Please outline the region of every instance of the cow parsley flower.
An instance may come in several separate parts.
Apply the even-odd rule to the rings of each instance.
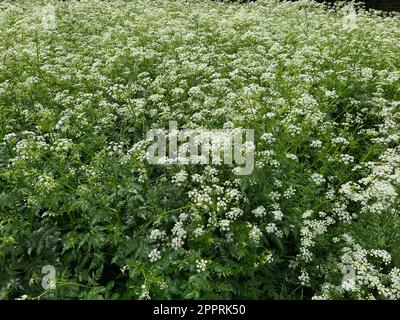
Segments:
[[[257,226],[253,226],[251,230],[250,231],[249,236],[252,241],[256,243],[258,243],[260,240],[262,236],[262,232],[261,231]]]
[[[321,148],[323,143],[319,140],[313,140],[310,145],[310,147],[316,149]]]
[[[311,176],[312,181],[317,185],[319,186],[320,185],[326,182],[325,181],[325,180],[323,176],[317,173],[313,173]]]

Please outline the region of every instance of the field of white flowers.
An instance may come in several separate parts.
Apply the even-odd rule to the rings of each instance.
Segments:
[[[400,13],[385,14],[358,8],[354,16],[342,5],[329,8],[311,1],[285,2],[267,0],[244,4],[203,1],[57,1],[0,1],[0,299],[9,299],[291,299],[400,299]],[[150,142],[145,135],[151,128],[167,129],[171,120],[181,128],[221,129],[244,128],[254,130],[254,169],[250,175],[237,175],[233,164],[150,165],[145,159]],[[45,287],[43,267],[51,265],[55,283]]]

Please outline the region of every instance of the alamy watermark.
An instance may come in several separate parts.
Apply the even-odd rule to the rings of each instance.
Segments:
[[[186,129],[178,130],[177,121],[169,121],[169,129],[168,133],[161,129],[152,129],[147,132],[147,141],[152,143],[147,150],[146,155],[147,161],[151,164],[175,164],[186,165],[190,164],[207,165],[219,165],[223,164],[232,165],[236,165],[234,172],[238,175],[248,175],[252,173],[254,168],[254,130],[237,128],[229,129]]]
[[[50,265],[46,265],[42,267],[41,272],[43,274],[45,274],[45,276],[43,276],[41,283],[42,288],[46,290],[49,289],[56,289],[56,270],[54,266]]]

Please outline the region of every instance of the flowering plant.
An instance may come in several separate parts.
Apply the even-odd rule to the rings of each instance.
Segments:
[[[56,298],[107,299],[200,299],[398,299],[400,295],[400,143],[400,95],[399,14],[384,14],[355,7],[350,20],[343,6],[328,7],[308,0],[293,2],[266,0],[243,4],[206,1],[85,1],[55,2],[43,21],[43,1],[0,1],[0,298],[52,299]],[[244,128],[254,129],[254,168],[249,175],[236,175],[234,164],[205,164],[157,165],[145,161],[150,142],[145,135],[153,128],[165,130],[171,120],[183,128],[209,130]],[[55,280],[43,290],[41,269],[50,264]]]

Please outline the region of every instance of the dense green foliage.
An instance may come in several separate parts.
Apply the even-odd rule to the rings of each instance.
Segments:
[[[0,2],[0,297],[4,299],[27,298],[135,299],[139,298],[356,299],[367,298],[398,299],[400,295],[400,228],[399,205],[400,179],[400,71],[400,15],[387,16],[358,9],[355,25],[346,25],[348,11],[339,7],[327,8],[312,1],[282,2],[273,0],[242,4],[207,1],[105,1],[55,2],[56,25],[43,27],[43,5],[49,1]],[[153,127],[167,129],[169,120],[176,120],[181,128],[250,128],[255,130],[255,170],[250,176],[236,176],[232,166],[151,165],[146,162],[146,132]],[[56,289],[43,290],[41,268],[52,264],[56,270]],[[349,283],[343,284],[343,266],[350,266],[356,273]]]

